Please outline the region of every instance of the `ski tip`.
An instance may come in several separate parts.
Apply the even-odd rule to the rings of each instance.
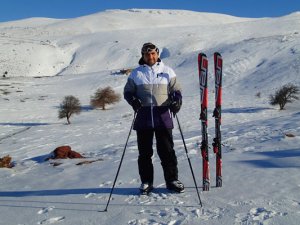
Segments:
[[[202,56],[207,57],[205,53],[201,52],[198,54],[198,57],[204,57]]]

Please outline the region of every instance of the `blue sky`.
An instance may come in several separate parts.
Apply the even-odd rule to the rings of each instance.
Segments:
[[[0,22],[8,21],[32,17],[68,18],[77,17],[94,13],[108,9],[121,9],[140,8],[163,9],[183,9],[204,12],[213,12],[227,14],[242,17],[275,17],[285,15],[296,11],[300,11],[300,0],[145,0],[65,0],[0,0]]]

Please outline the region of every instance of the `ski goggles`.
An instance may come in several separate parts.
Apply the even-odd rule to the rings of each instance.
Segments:
[[[149,53],[153,51],[156,51],[159,55],[159,50],[154,44],[150,43],[147,43],[143,45],[141,52],[142,54]]]

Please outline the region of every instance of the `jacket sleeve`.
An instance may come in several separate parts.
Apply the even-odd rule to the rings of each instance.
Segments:
[[[182,96],[180,84],[179,84],[177,79],[176,76],[175,72],[170,68],[170,73],[169,71],[170,77],[169,90],[169,94],[171,98],[171,99],[176,100],[182,100]]]
[[[131,74],[128,78],[127,81],[127,83],[125,85],[123,95],[124,95],[124,99],[131,105],[133,100],[137,97],[135,97],[136,89],[136,84],[135,84]]]

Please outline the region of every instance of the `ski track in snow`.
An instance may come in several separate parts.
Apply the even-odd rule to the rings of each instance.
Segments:
[[[38,225],[47,224],[52,224],[56,223],[61,222],[66,218],[62,216],[63,217],[54,217],[47,219],[41,221],[37,223]]]
[[[38,214],[43,214],[48,213],[54,209],[56,207],[53,206],[51,207],[44,208],[38,211]]]
[[[16,135],[24,132],[30,129],[32,127],[26,127],[28,128],[21,129],[17,131],[14,132],[14,133],[6,135],[6,136],[0,138],[0,142],[4,140],[12,137]]]

